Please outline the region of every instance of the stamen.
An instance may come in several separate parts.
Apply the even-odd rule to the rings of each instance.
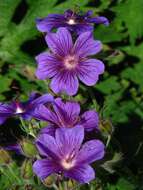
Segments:
[[[75,165],[75,151],[73,150],[70,155],[68,155],[62,160],[61,165],[62,165],[64,169],[68,170],[74,167]]]
[[[70,56],[67,56],[64,60],[64,64],[67,69],[73,69],[77,66],[78,62],[78,59],[74,56],[68,55]]]
[[[62,160],[61,165],[62,165],[64,169],[68,170],[72,168],[73,166],[74,168],[75,162],[76,161],[72,160],[70,161],[66,160]]]
[[[67,23],[70,25],[72,25],[76,24],[76,23],[74,19],[70,19],[70,21],[69,19]]]
[[[24,112],[24,110],[19,107],[16,108],[16,113],[19,114]]]

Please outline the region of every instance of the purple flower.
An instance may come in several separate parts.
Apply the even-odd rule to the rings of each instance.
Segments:
[[[89,86],[95,85],[98,80],[99,76],[104,72],[104,64],[99,59],[88,58],[89,55],[93,55],[99,52],[102,47],[101,42],[93,39],[91,32],[86,32],[81,34],[76,41],[74,45],[73,44],[71,35],[69,31],[65,28],[59,28],[56,34],[55,33],[51,33],[46,36],[46,41],[48,45],[52,52],[53,53],[47,52],[42,53],[36,57],[38,63],[38,67],[36,73],[37,77],[42,80],[48,78],[52,78],[50,86],[52,90],[56,93],[65,92],[69,95],[73,95],[77,93],[78,88],[79,84],[78,82],[78,78],[85,84]]]
[[[91,140],[82,145],[82,144],[84,137],[84,131],[83,127],[79,126],[69,129],[65,128],[61,128],[56,130],[55,138],[47,134],[44,134],[40,135],[36,142],[39,153],[45,157],[44,159],[38,160],[34,163],[33,168],[34,171],[38,177],[42,180],[43,180],[48,176],[54,173],[62,173],[65,177],[74,179],[75,180],[81,183],[87,183],[94,179],[95,177],[95,173],[93,169],[89,164],[90,164],[95,161],[98,160],[102,159],[104,155],[104,146],[102,142],[98,140]]]
[[[27,120],[31,118],[35,108],[39,105],[41,104],[45,104],[45,103],[53,101],[53,96],[49,94],[46,94],[39,97],[36,96],[39,94],[35,93],[32,93],[28,101],[24,102],[13,101],[13,102],[8,104],[6,103],[0,103],[0,124],[3,124],[7,118],[17,115],[21,116],[23,119]]]
[[[69,30],[78,34],[80,34],[83,32],[91,31],[92,32],[94,27],[93,24],[103,24],[107,26],[109,25],[109,22],[107,18],[102,16],[93,17],[93,12],[91,11],[89,11],[84,14],[79,13],[79,14],[76,13],[71,10],[67,10],[64,14],[50,14],[46,17],[41,19],[42,18],[38,18],[36,21],[38,30],[44,32],[50,32],[52,29],[61,27],[65,27]]]
[[[38,119],[41,120],[47,121],[49,123],[48,127],[43,128],[41,131],[41,133],[45,133],[49,134],[53,136],[55,133],[56,128],[62,127],[71,128],[75,126],[76,125],[82,125],[86,131],[98,130],[98,125],[99,121],[98,114],[96,111],[92,110],[87,111],[80,116],[80,106],[77,102],[73,102],[69,101],[64,103],[61,99],[62,98],[56,98],[54,102],[52,107],[47,107],[43,105],[38,106],[33,113],[33,116]]]

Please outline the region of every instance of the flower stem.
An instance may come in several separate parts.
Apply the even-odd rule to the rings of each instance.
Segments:
[[[20,117],[21,125],[21,129],[25,132],[27,133],[27,127],[26,129],[25,123],[22,117]]]
[[[91,99],[92,97],[92,102],[97,112],[99,110],[99,106],[97,102],[93,92],[92,89],[89,88],[89,92]]]

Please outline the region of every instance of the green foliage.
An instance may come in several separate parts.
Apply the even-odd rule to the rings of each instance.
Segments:
[[[0,85],[1,89],[0,87],[0,93],[7,91],[9,88],[10,83],[11,85],[11,79],[7,77],[5,77],[0,75]]]
[[[109,185],[107,186],[107,190],[135,190],[135,186],[125,179],[124,178],[120,178],[116,184],[114,185]]]
[[[124,3],[124,1],[114,8],[112,10],[116,12],[116,22],[119,22],[121,24],[125,24],[125,26],[128,32],[128,34],[130,38],[130,42],[133,44],[137,38],[141,38],[143,35],[143,28],[142,24],[143,12],[142,13],[143,5],[143,1],[141,0],[135,1],[137,0],[126,0]]]
[[[110,93],[115,92],[121,89],[121,87],[120,82],[119,84],[117,80],[119,79],[115,76],[112,76],[108,78],[102,82],[100,82],[100,83],[96,85],[96,88],[100,91],[105,94],[112,94]]]

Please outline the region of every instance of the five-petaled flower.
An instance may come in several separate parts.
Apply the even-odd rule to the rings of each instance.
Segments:
[[[74,95],[77,93],[79,84],[78,79],[88,86],[94,85],[98,81],[99,75],[104,72],[104,65],[101,60],[88,58],[88,56],[93,55],[97,53],[101,50],[102,46],[100,41],[93,39],[91,32],[86,32],[81,34],[76,41],[74,45],[72,39],[70,32],[65,28],[59,28],[56,34],[55,33],[51,33],[46,36],[46,41],[48,45],[52,52],[46,52],[42,53],[36,57],[38,63],[38,67],[36,72],[36,76],[40,79],[52,78],[50,85],[51,89],[56,93],[66,93],[69,95]]]
[[[75,126],[76,125],[81,125],[84,127],[85,131],[90,131],[94,130],[98,131],[99,118],[97,112],[93,110],[91,110],[84,112],[80,117],[80,105],[76,102],[70,101],[64,102],[60,99],[62,98],[56,98],[54,102],[53,103],[53,107],[52,105],[48,107],[41,105],[38,106],[33,113],[34,118],[38,118],[37,119],[46,121],[49,123],[48,127],[46,127],[42,128],[41,133],[46,133],[51,135],[54,136],[56,128],[63,127],[67,128],[71,128]]]
[[[46,17],[41,19],[41,18],[36,19],[36,22],[38,30],[44,32],[50,32],[52,29],[61,27],[65,27],[70,31],[78,33],[76,34],[82,34],[80,33],[90,31],[92,32],[94,28],[93,24],[103,24],[107,26],[109,25],[109,22],[107,18],[102,16],[93,17],[93,13],[92,11],[88,11],[84,14],[80,13],[77,13],[69,9],[70,10],[66,10],[64,14],[50,14]]]
[[[40,154],[45,157],[45,158],[38,160],[34,163],[33,168],[34,171],[41,180],[43,180],[50,175],[54,173],[61,173],[66,177],[73,179],[79,182],[80,183],[87,183],[94,179],[95,177],[95,173],[93,169],[89,164],[90,164],[95,161],[98,160],[102,159],[104,155],[104,147],[103,143],[99,140],[92,140],[88,141],[82,145],[82,144],[84,137],[84,130],[82,126],[78,126],[69,129],[65,128],[61,128],[57,129],[55,134],[55,138],[47,134],[41,134],[38,138],[36,142],[37,146],[38,149]]]
[[[32,115],[32,114],[34,111],[34,110],[38,105],[47,103],[48,102],[52,102],[53,100],[53,96],[49,94],[47,94],[40,96],[36,93],[31,93],[31,94],[28,101],[24,102],[14,101],[11,103],[0,103],[0,124],[3,124],[7,118],[17,115],[21,117],[26,120],[27,120],[31,119]]]

